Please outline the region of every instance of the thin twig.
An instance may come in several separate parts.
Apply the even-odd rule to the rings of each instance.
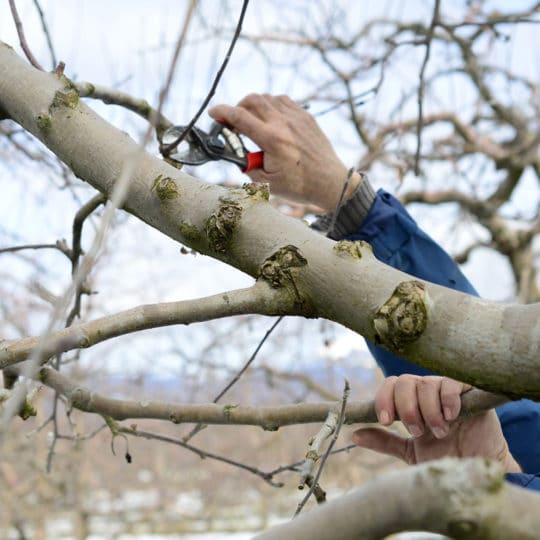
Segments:
[[[85,221],[98,207],[106,202],[106,197],[103,193],[98,193],[78,210],[74,218],[72,229],[72,253],[71,257],[72,267],[72,274],[77,270],[79,258],[83,254],[81,244],[82,229]]]
[[[286,465],[281,466],[267,473],[272,476],[280,474],[286,471],[293,471],[298,472],[301,466],[304,464],[305,460],[297,461],[293,463]],[[358,449],[359,447],[353,443],[348,445],[330,452],[330,455],[334,455],[345,452],[348,452],[354,449]]]
[[[299,504],[294,515],[295,518],[301,511],[315,490],[320,488],[319,483],[319,479],[322,473],[322,471],[331,452],[334,445],[335,445],[345,418],[345,412],[350,391],[349,381],[345,380],[343,395],[341,402],[341,407],[338,422],[331,441],[326,451],[321,460],[321,462],[316,474],[312,482],[309,490],[303,500]]]
[[[184,140],[192,129],[214,95],[220,80],[227,66],[238,38],[241,32],[244,18],[249,2],[249,0],[244,0],[234,35],[221,66],[218,71],[215,77],[211,88],[199,109],[196,113],[183,132],[179,135],[177,139],[168,145],[161,148],[161,152],[166,158],[172,150]]]
[[[213,403],[217,403],[230,389],[235,384],[236,384],[248,368],[253,362],[263,345],[275,329],[280,323],[285,316],[280,316],[267,331],[256,347],[249,359],[245,363],[243,367],[235,374],[233,378],[215,398],[214,397]],[[188,441],[199,432],[206,427],[204,424],[198,423],[190,433],[183,438],[184,443]]]
[[[429,60],[431,49],[432,40],[435,28],[438,22],[439,16],[440,0],[435,0],[432,20],[429,28],[426,34],[425,45],[426,45],[425,54],[419,77],[418,98],[418,109],[417,134],[417,145],[415,157],[415,174],[419,176],[419,166],[422,142],[423,116],[423,104],[425,88],[425,72]]]
[[[180,53],[183,47],[194,12],[198,4],[198,0],[191,0],[190,4],[187,10],[179,37],[177,41],[171,62],[171,66],[168,73],[166,81],[159,95],[159,104],[157,110],[157,116],[156,121],[158,120],[162,110],[165,99],[169,92],[173,80],[176,67]]]
[[[78,210],[75,216],[72,227],[72,246],[71,253],[72,275],[75,276],[79,264],[79,260],[83,253],[81,246],[82,227],[85,221],[98,207],[106,202],[106,195],[99,193]],[[81,298],[85,289],[84,284],[81,282],[77,284],[75,295],[74,304],[66,320],[66,327],[70,327],[75,318],[80,315]]]
[[[31,250],[50,249],[55,249],[59,251],[65,255],[69,258],[71,258],[71,252],[64,241],[58,241],[53,244],[31,244],[15,246],[0,249],[0,254],[9,253],[14,253],[20,251],[31,249]]]
[[[373,97],[368,97],[371,93],[375,97],[378,89],[374,87],[353,96],[353,106],[358,107],[363,105]],[[319,117],[324,115],[335,110],[345,104],[348,104],[350,100],[349,95],[345,98],[339,99],[334,103],[325,108],[311,114],[315,117]],[[307,108],[308,104],[305,104],[304,107]]]
[[[25,36],[23,26],[16,7],[15,0],[9,0],[9,3],[13,19],[14,20],[21,47],[30,63],[36,68],[42,71],[44,71],[43,67],[42,67],[34,56],[29,47]]]
[[[123,107],[137,114],[152,124],[160,137],[165,129],[173,125],[163,114],[152,107],[147,100],[134,97],[128,93],[112,88],[87,82],[76,82],[75,86],[80,96],[100,100],[104,103],[109,105],[111,104]]]
[[[38,12],[42,26],[43,32],[45,36],[51,57],[52,67],[53,71],[57,67],[58,63],[48,26],[45,17],[44,13],[38,0],[33,0],[35,8]]]
[[[58,440],[58,405],[59,396],[58,392],[55,392],[53,403],[53,410],[51,414],[51,419],[53,423],[52,439],[50,443],[47,455],[46,464],[46,472],[50,475],[52,468],[52,462],[55,454],[55,450],[56,444]]]
[[[261,478],[274,487],[282,487],[284,483],[272,481],[273,474],[262,471],[256,468],[231,459],[227,457],[218,455],[188,444],[182,440],[159,434],[136,429],[136,427],[126,428],[118,425],[118,431],[124,434],[162,441],[180,446],[196,454],[202,459],[210,459],[222,462],[249,472]]]

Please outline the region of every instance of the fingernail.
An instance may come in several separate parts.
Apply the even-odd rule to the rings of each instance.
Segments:
[[[449,421],[453,419],[453,417],[451,409],[448,407],[443,407],[443,412],[445,420]]]
[[[390,418],[389,414],[386,410],[382,410],[379,414],[379,420],[381,424],[386,425],[390,423]]]
[[[442,439],[442,438],[446,437],[447,433],[448,433],[447,429],[439,427],[433,427],[432,430],[433,435],[438,439]]]
[[[423,431],[419,426],[415,425],[409,425],[407,428],[413,437],[418,438],[422,436],[423,435]]]

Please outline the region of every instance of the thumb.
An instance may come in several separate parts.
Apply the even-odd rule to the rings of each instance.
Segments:
[[[352,437],[353,443],[361,447],[398,458],[404,461],[407,461],[406,457],[407,453],[407,439],[392,432],[381,428],[363,428],[353,432]]]

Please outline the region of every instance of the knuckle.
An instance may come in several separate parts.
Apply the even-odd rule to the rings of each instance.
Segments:
[[[442,424],[444,420],[442,414],[440,410],[429,410],[422,413],[425,421],[427,425],[432,426],[438,426]]]
[[[239,106],[247,108],[252,108],[256,109],[261,107],[265,103],[265,99],[263,95],[256,93],[251,93],[246,96],[239,102]]]
[[[410,425],[417,425],[422,423],[417,410],[415,407],[405,406],[401,406],[397,411],[400,418],[405,424]]]
[[[281,94],[276,96],[276,99],[280,101],[286,105],[291,106],[298,107],[298,106],[289,96],[284,94]]]

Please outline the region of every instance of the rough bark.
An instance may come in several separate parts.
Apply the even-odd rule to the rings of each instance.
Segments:
[[[452,538],[503,540],[513,539],[532,540],[537,539],[540,528],[540,517],[536,510],[540,502],[540,494],[504,482],[504,473],[499,464],[478,458],[466,460],[446,459],[408,468],[379,477],[346,495],[303,514],[291,521],[256,536],[255,540],[328,540],[355,540],[359,538],[366,540],[378,540],[391,534],[410,530],[425,531],[446,535]]]
[[[203,183],[173,168],[161,160],[142,151],[130,137],[109,124],[81,102],[72,84],[62,76],[37,71],[20,59],[10,47],[0,43],[0,109],[42,141],[80,177],[105,194],[110,193],[125,164],[134,159],[139,160],[123,208],[174,239],[230,264],[282,291],[290,304],[285,311],[310,317],[324,317],[343,324],[420,365],[488,390],[515,396],[540,397],[539,349],[540,345],[540,305],[521,306],[496,304],[430,284],[422,283],[377,261],[366,245],[333,242],[316,234],[301,222],[282,215],[266,203],[266,192],[251,186],[229,190]]]

